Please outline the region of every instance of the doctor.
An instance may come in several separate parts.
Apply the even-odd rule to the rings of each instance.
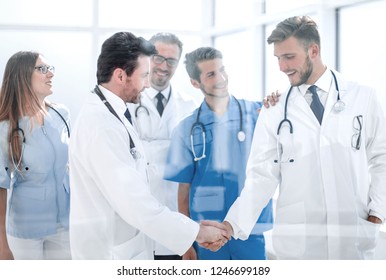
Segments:
[[[153,259],[153,250],[152,239],[157,241],[177,254],[181,255],[186,252],[193,242],[219,244],[227,241],[227,236],[218,223],[197,224],[183,215],[172,211],[158,202],[150,192],[146,169],[146,156],[139,137],[130,122],[131,117],[125,103],[138,103],[141,92],[150,85],[148,81],[150,56],[156,53],[154,46],[147,41],[128,32],[117,32],[103,43],[97,66],[97,75],[98,85],[82,108],[76,122],[70,144],[70,178],[73,189],[71,194],[70,233],[71,248],[74,259]]]
[[[279,194],[277,202],[275,222],[273,230],[273,245],[278,259],[372,259],[380,225],[386,216],[386,122],[373,89],[347,80],[338,73],[329,69],[323,64],[320,54],[320,39],[316,24],[311,18],[304,16],[289,18],[278,24],[268,39],[269,44],[274,43],[274,54],[278,60],[280,70],[288,76],[292,89],[282,96],[276,106],[268,110],[262,110],[255,129],[255,135],[247,169],[247,177],[244,189],[229,211],[224,222],[235,239],[244,239],[248,237],[258,216],[279,185]],[[310,85],[316,85],[316,97],[309,90]],[[319,105],[314,114],[312,107]],[[283,123],[278,131],[282,119],[287,119]]]
[[[197,107],[197,102],[190,96],[186,94],[184,95],[171,86],[170,81],[176,71],[182,52],[182,43],[175,34],[167,33],[159,33],[151,37],[149,41],[153,43],[158,53],[151,58],[150,71],[150,87],[146,89],[141,95],[141,99],[139,104],[128,103],[129,109],[133,117],[133,123],[142,142],[148,162],[148,174],[150,187],[153,194],[159,201],[173,211],[177,211],[177,192],[178,188],[175,182],[167,181],[163,179],[164,168],[172,131],[179,121]],[[181,257],[175,254],[165,247],[158,243],[155,243],[155,259],[181,259]]]
[[[186,54],[186,69],[194,87],[201,90],[205,97],[200,107],[180,123],[173,134],[165,170],[165,178],[179,183],[178,197],[179,211],[197,221],[208,219],[222,221],[231,205],[238,196],[244,184],[245,176],[245,169],[252,141],[252,137],[261,103],[237,99],[228,93],[228,77],[224,67],[221,52],[211,47],[203,47]],[[255,226],[252,234],[247,241],[233,240],[229,241],[225,247],[215,253],[198,246],[194,246],[184,255],[184,259],[198,259],[202,260],[215,259],[219,260],[254,259],[265,259],[265,240],[262,232],[272,228],[272,205],[267,201],[267,205]]]

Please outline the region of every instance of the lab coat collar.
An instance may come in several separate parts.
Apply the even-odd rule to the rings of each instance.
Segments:
[[[329,93],[332,82],[332,76],[331,72],[329,68],[326,68],[326,69],[320,78],[316,81],[314,85],[315,85],[320,89],[325,92]],[[304,96],[311,85],[303,84],[298,87],[300,92]]]
[[[127,108],[127,107],[124,101],[118,96],[112,92],[102,86],[98,85],[99,88],[105,97],[106,99],[111,105],[121,119],[124,119],[124,114]]]
[[[159,91],[151,87],[147,89],[146,90],[144,93],[147,94],[150,99],[153,100],[158,93]],[[169,83],[169,86],[163,90],[161,92],[166,100],[170,99],[169,98],[169,94],[171,94],[171,86]]]

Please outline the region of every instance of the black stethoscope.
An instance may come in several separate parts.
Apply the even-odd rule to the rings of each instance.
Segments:
[[[142,104],[142,100],[140,98],[139,106],[136,108],[135,113],[135,117],[137,118],[141,110],[145,112],[149,117],[150,115],[150,113],[147,107]],[[170,87],[169,94],[166,104],[167,104],[170,98],[171,94],[171,85]]]
[[[276,163],[281,162],[294,162],[294,159],[289,157],[287,160],[283,161],[281,159],[280,144],[279,146],[280,131],[283,125],[286,124],[288,125],[291,138],[293,137],[293,127],[292,123],[287,117],[288,100],[291,93],[293,87],[291,86],[288,92],[285,103],[284,108],[284,116],[283,120],[279,123],[277,130],[277,149],[278,159],[273,161]],[[335,112],[339,113],[345,109],[345,103],[340,99],[340,95],[339,90],[337,79],[333,71],[331,70],[330,70],[332,74],[334,80],[335,86],[337,93],[337,99],[333,107]]]
[[[190,134],[191,148],[194,157],[194,161],[198,161],[206,157],[205,150],[206,152],[206,139],[205,128],[203,123],[199,121],[199,117],[201,112],[202,103],[198,110],[195,123],[192,125]],[[195,129],[199,129],[200,130],[202,134],[203,148],[201,156],[198,157],[194,149],[194,140],[193,133]],[[233,97],[236,102],[237,102],[238,106],[240,119],[239,126],[239,132],[237,133],[237,137],[239,141],[240,142],[244,142],[246,137],[246,136],[243,130],[243,119],[241,106],[238,100],[234,97]]]
[[[95,86],[94,91],[96,93],[103,103],[107,108],[123,125],[128,134],[130,142],[130,153],[133,157],[136,160],[140,158],[141,158],[141,156],[139,152],[137,150],[130,134],[128,130],[116,112],[111,105],[106,99],[102,92],[101,91],[98,87],[99,86]]]
[[[25,138],[25,134],[22,128],[18,127],[20,126],[18,124],[17,127],[12,131],[12,135],[13,137],[14,133],[18,133],[20,132],[22,136],[22,140],[21,155],[17,163],[15,161],[14,155],[12,151],[11,144],[11,142],[9,143],[10,147],[11,159],[15,169],[15,171],[19,171],[20,173],[20,169],[19,169],[22,159],[24,152],[25,144],[26,140]],[[68,124],[64,118],[57,109],[56,109],[52,106],[48,104],[45,105],[50,108],[57,113],[57,114],[61,119],[64,123],[66,127],[68,138],[70,138],[70,129]]]

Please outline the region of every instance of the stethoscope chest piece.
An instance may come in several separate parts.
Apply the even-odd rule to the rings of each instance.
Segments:
[[[240,131],[237,133],[237,137],[240,142],[244,142],[246,138],[246,136],[244,132],[245,131]]]
[[[137,160],[141,158],[141,154],[139,153],[135,147],[130,149],[130,153],[133,157],[136,161]]]
[[[345,108],[345,103],[343,101],[339,100],[338,99],[334,105],[334,111],[338,113],[343,111]]]

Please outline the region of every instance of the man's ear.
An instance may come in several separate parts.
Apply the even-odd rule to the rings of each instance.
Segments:
[[[112,78],[113,79],[118,83],[120,83],[125,82],[125,77],[126,77],[123,69],[119,68],[117,68],[113,71]]]
[[[320,53],[319,46],[315,43],[313,43],[309,48],[309,54],[310,58],[314,58],[318,56],[319,56],[319,51]]]
[[[200,89],[200,84],[197,80],[191,79],[190,80],[191,84],[196,88]]]

